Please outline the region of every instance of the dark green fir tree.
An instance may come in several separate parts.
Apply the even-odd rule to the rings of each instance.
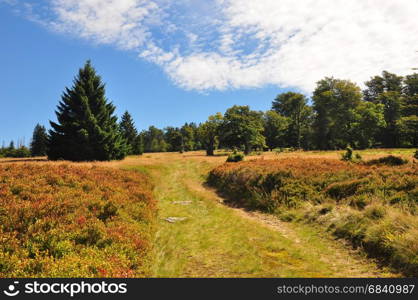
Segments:
[[[47,132],[44,126],[42,126],[39,124],[37,124],[34,129],[32,139],[30,146],[31,157],[32,156],[45,156],[47,153],[47,149],[48,137]]]
[[[96,160],[101,161],[108,160],[123,159],[127,153],[128,148],[125,140],[119,130],[117,118],[114,114],[115,106],[105,98],[105,86],[102,82],[101,77],[97,75],[95,70],[92,66],[90,61],[87,61],[74,80],[72,89],[66,88],[61,100],[57,108],[56,114],[58,122],[50,122],[52,128],[49,132],[48,159],[55,160],[61,159],[75,161],[91,161]]]
[[[144,152],[143,151],[142,137],[138,135],[138,133],[133,120],[129,112],[127,111],[126,110],[121,119],[121,121],[119,125],[121,134],[125,139],[129,148],[128,153],[128,154],[135,155],[140,155]]]

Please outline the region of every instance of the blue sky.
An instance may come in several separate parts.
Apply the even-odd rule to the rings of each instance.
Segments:
[[[68,37],[51,32],[13,12],[9,7],[0,4],[0,34],[1,38],[0,51],[0,104],[0,142],[8,143],[12,140],[25,139],[26,144],[29,143],[34,126],[39,123],[49,127],[49,120],[55,120],[55,110],[64,87],[70,86],[75,75],[87,59],[91,59],[96,69],[106,83],[107,97],[116,105],[118,117],[126,110],[132,114],[138,129],[145,129],[152,125],[162,128],[166,126],[179,126],[187,122],[200,122],[218,111],[223,113],[227,108],[235,104],[250,105],[253,109],[264,110],[269,108],[273,99],[280,89],[274,86],[258,89],[243,89],[231,91],[187,91],[175,85],[157,65],[141,60],[133,53],[118,50],[109,45],[95,45],[73,37]]]
[[[98,72],[107,84],[107,95],[117,107],[118,116],[125,110],[131,111],[139,130],[152,125],[160,127],[181,125],[185,122],[202,122],[211,114],[224,111],[234,104],[248,105],[257,110],[268,110],[275,96],[282,91],[293,90],[311,95],[317,81],[327,76],[352,80],[362,87],[364,82],[385,70],[402,75],[411,74],[411,68],[418,64],[418,40],[413,37],[418,35],[418,1],[404,0],[262,0],[256,1],[237,0],[0,0],[0,141],[23,139],[28,143],[36,123],[48,125],[48,120],[54,120],[54,111],[64,87],[71,85],[74,76],[87,59],[91,59]]]

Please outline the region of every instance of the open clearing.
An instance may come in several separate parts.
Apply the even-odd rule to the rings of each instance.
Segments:
[[[276,217],[256,212],[249,212],[222,204],[223,200],[212,190],[205,186],[206,174],[214,167],[226,161],[224,156],[206,157],[203,152],[191,152],[186,154],[168,153],[146,154],[142,157],[122,163],[125,168],[136,169],[150,174],[155,182],[155,196],[159,204],[159,228],[155,244],[156,260],[153,276],[160,277],[387,277],[398,276],[385,269],[379,268],[375,262],[365,258],[362,254],[314,229],[304,225],[280,222]],[[169,217],[186,218],[181,221],[173,223],[165,221]],[[339,153],[325,153],[325,156],[339,159]],[[275,155],[268,153],[264,159],[276,159]],[[380,154],[372,153],[370,158]],[[319,153],[311,153],[313,157]]]
[[[203,152],[189,152],[184,154],[174,153],[163,153],[145,154],[139,157],[132,156],[120,162],[80,163],[76,165],[96,165],[134,170],[150,175],[155,185],[154,194],[158,204],[158,227],[154,245],[155,262],[151,271],[152,277],[397,277],[401,275],[378,266],[376,262],[365,257],[362,253],[316,229],[302,224],[286,223],[279,221],[276,217],[257,212],[249,212],[223,204],[223,199],[205,185],[206,176],[211,169],[225,162],[225,156],[206,157]],[[282,157],[298,155],[339,159],[339,152],[282,153]],[[361,155],[366,159],[383,156],[390,151],[364,151]],[[261,156],[265,159],[276,159],[277,155],[270,153]],[[61,162],[54,163],[38,160],[32,164],[61,164]],[[395,155],[410,155],[402,150],[393,150]],[[0,160],[2,164],[8,160]]]

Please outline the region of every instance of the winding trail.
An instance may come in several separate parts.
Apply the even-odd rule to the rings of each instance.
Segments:
[[[202,156],[191,156],[176,154],[152,154],[130,161],[125,167],[149,173],[155,181],[155,195],[159,204],[159,227],[155,243],[156,264],[153,271],[155,277],[395,277],[400,276],[380,267],[375,262],[366,258],[361,253],[315,229],[304,225],[282,222],[272,215],[255,212],[249,212],[242,209],[228,207],[214,191],[206,187],[204,183],[207,172],[222,160],[216,158],[212,159]],[[173,222],[166,221],[168,217],[180,218]]]

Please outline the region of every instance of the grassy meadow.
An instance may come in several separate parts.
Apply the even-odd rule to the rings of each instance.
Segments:
[[[147,153],[141,156],[130,156],[121,161],[78,163],[50,162],[43,158],[16,160],[0,159],[0,213],[2,246],[0,255],[0,277],[278,277],[396,277],[415,274],[417,237],[416,200],[411,192],[417,189],[416,165],[411,160],[413,151],[400,149],[359,151],[365,160],[375,159],[391,154],[408,158],[410,162],[406,165],[395,167],[357,165],[339,161],[342,151],[268,152],[246,157],[246,162],[225,164],[227,152],[220,151],[210,158],[202,151],[179,153]],[[270,202],[269,195],[252,186],[256,177],[262,188],[269,187],[273,196],[283,191],[272,179],[279,178],[286,186],[287,200],[282,202],[277,198],[278,205],[273,207],[253,204]],[[357,188],[354,194],[334,197],[343,187],[332,193],[330,186],[352,182]],[[383,177],[385,181],[386,198],[380,198]],[[264,182],[270,173],[279,174]],[[235,194],[238,183],[243,193]],[[216,186],[217,190],[207,185],[207,180]],[[173,217],[178,219],[174,222],[166,221]],[[227,178],[229,184],[221,184]]]
[[[367,151],[362,155],[373,157],[368,163],[354,163],[341,161],[331,158],[335,153],[328,153],[322,156],[320,152],[305,156],[284,156],[274,161],[264,160],[256,160],[238,163],[229,163],[221,165],[210,172],[208,182],[222,192],[232,204],[251,209],[259,209],[275,214],[283,221],[293,221],[308,224],[314,224],[338,237],[350,241],[354,247],[360,247],[373,257],[377,257],[406,274],[417,276],[418,271],[418,164],[409,155],[409,162],[399,166],[390,166],[383,164],[375,157],[378,151]],[[401,150],[391,150],[386,153],[400,154],[408,158],[408,152]]]

